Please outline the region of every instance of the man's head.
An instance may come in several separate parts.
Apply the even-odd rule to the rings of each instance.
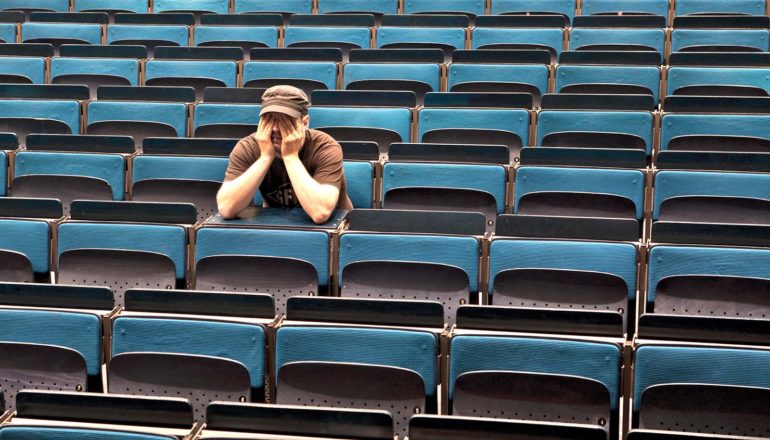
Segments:
[[[309,124],[308,109],[310,104],[307,96],[304,91],[295,87],[287,85],[279,85],[268,88],[262,95],[262,109],[260,113],[260,118],[270,120],[273,126],[271,139],[277,152],[280,153],[282,137],[279,127],[279,121],[283,121],[292,126],[299,126],[304,130]]]

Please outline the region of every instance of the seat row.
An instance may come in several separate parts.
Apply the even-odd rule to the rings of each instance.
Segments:
[[[110,394],[187,398],[192,405],[192,417],[180,420],[212,423],[209,401],[278,403],[284,405],[385,410],[391,418],[390,437],[405,438],[413,414],[437,414],[504,419],[520,423],[539,422],[541,429],[553,429],[553,424],[591,437],[560,437],[614,439],[629,428],[736,434],[767,430],[766,407],[747,409],[735,396],[766,400],[769,389],[770,352],[767,347],[654,339],[636,339],[631,347],[624,347],[622,339],[579,335],[545,335],[508,330],[510,307],[462,306],[455,328],[445,328],[434,303],[292,297],[285,317],[274,318],[270,298],[259,294],[134,290],[127,292],[125,310],[111,310],[103,288],[0,284],[4,306],[0,307],[2,367],[7,380],[3,386],[7,410],[19,409],[19,417],[35,406],[24,403],[27,388],[110,393],[100,401],[106,403]],[[151,402],[136,402],[137,409],[150,408]]]
[[[14,23],[1,23],[0,36],[6,43],[21,43],[50,42],[58,46],[62,44],[121,45],[129,44],[194,46],[293,47],[328,45],[351,48],[394,48],[421,45],[440,47],[446,50],[512,47],[542,47],[557,56],[564,50],[583,50],[610,45],[665,54],[682,51],[725,51],[727,46],[741,51],[768,52],[768,17],[760,17],[764,23],[755,23],[754,17],[732,17],[720,28],[714,28],[713,17],[695,17],[672,29],[666,29],[663,21],[644,17],[593,17],[589,20],[578,20],[574,28],[567,29],[558,17],[544,16],[501,16],[479,17],[472,29],[468,29],[468,20],[462,17],[424,16],[384,16],[382,26],[374,28],[374,16],[294,16],[284,29],[281,16],[236,18],[231,25],[224,24],[215,15],[194,27],[191,15],[188,20],[166,19],[167,23],[136,24],[131,16],[119,16],[114,24],[53,22],[26,22],[17,27]]]
[[[222,14],[233,13],[277,12],[307,14],[315,12],[319,14],[362,12],[381,14],[406,14],[448,12],[463,13],[475,15],[519,13],[547,13],[560,14],[570,18],[580,13],[584,15],[615,13],[639,13],[659,15],[666,17],[671,13],[678,15],[710,13],[726,13],[756,15],[766,15],[766,4],[765,0],[736,1],[682,0],[676,2],[664,0],[648,0],[635,2],[606,0],[560,1],[541,1],[535,6],[522,0],[493,0],[489,2],[476,0],[460,0],[447,3],[435,0],[381,0],[370,2],[364,7],[354,0],[294,0],[290,1],[238,0],[231,2],[220,0],[198,0],[194,1],[172,0],[114,0],[106,1],[84,0],[10,0],[4,5],[4,9],[48,10],[62,12],[109,11],[122,11],[139,13],[188,11],[209,12]]]

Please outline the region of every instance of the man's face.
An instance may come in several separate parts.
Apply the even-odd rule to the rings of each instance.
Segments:
[[[282,124],[289,127],[294,127],[298,126],[302,129],[308,126],[307,116],[300,121],[287,115],[280,113],[271,112],[263,116],[271,125],[271,140],[278,158],[281,153],[282,136],[280,126]]]

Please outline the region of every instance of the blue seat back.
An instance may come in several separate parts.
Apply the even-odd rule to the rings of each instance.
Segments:
[[[578,111],[546,110],[539,114],[538,124],[537,145],[541,145],[544,137],[548,134],[556,132],[590,132],[594,131],[605,132],[617,132],[635,135],[644,140],[647,154],[651,154],[653,129],[653,116],[651,112],[639,111]]]
[[[178,137],[185,137],[187,125],[187,106],[183,103],[159,102],[101,101],[93,101],[88,104],[87,114],[89,124],[102,121],[143,121],[165,123],[176,129]]]
[[[28,100],[17,99],[0,101],[0,117],[11,118],[36,118],[57,120],[66,123],[73,134],[80,134],[80,105],[77,101],[71,100]]]
[[[654,385],[672,383],[719,384],[770,388],[770,352],[762,350],[680,346],[664,346],[646,345],[639,347],[636,351],[635,361],[633,399],[633,412],[638,411],[645,390]]]
[[[368,1],[363,6],[359,0],[318,0],[318,13],[323,14],[341,12],[374,12],[384,14],[398,14],[398,0],[372,0]]]
[[[0,440],[78,440],[86,438],[97,438],[105,440],[169,440],[173,437],[132,432],[122,432],[111,430],[88,429],[38,426],[34,427],[24,426],[14,426],[8,425],[0,428]]]
[[[642,171],[632,170],[585,168],[568,168],[525,166],[518,169],[515,177],[514,213],[518,212],[520,199],[526,194],[538,192],[578,192],[615,195],[627,198],[633,202],[636,208],[636,220],[642,219],[644,204],[644,190],[645,180]]]
[[[204,257],[223,255],[244,255],[292,258],[303,260],[308,262],[314,266],[317,272],[319,285],[327,286],[329,278],[329,236],[326,232],[315,231],[223,228],[205,227],[197,231],[195,254],[196,263]]]
[[[280,12],[302,14],[312,14],[312,0],[235,0],[234,5],[234,13],[238,14],[252,12]]]
[[[102,338],[101,320],[98,314],[74,312],[40,310],[2,309],[0,313],[0,331],[3,341],[11,342],[54,345],[70,348],[80,353],[83,357],[86,363],[88,375],[94,376],[99,375],[101,366]]]
[[[652,93],[654,101],[658,102],[660,83],[660,71],[657,67],[649,66],[593,66],[571,65],[562,65],[557,68],[556,77],[556,91],[558,92],[567,85],[580,84],[595,84],[599,83],[636,85],[646,87]]]
[[[427,163],[385,163],[383,170],[383,197],[392,189],[411,187],[430,187],[441,188],[470,189],[487,192],[494,197],[498,214],[502,214],[505,207],[505,200],[506,172],[503,167],[494,165],[478,165]]]
[[[185,11],[201,11],[222,14],[227,14],[229,11],[229,0],[153,0],[153,11],[156,13],[162,12]]]
[[[178,157],[170,156],[138,155],[133,162],[132,182],[135,183],[143,180],[164,179],[190,179],[194,180],[223,181],[229,158],[223,157],[202,157],[186,156]]]
[[[243,323],[189,319],[118,317],[113,324],[112,356],[130,352],[157,352],[187,354],[219,357],[238,361],[248,369],[252,388],[261,388],[264,384],[265,358],[265,330],[263,326]]]
[[[25,8],[47,9],[59,12],[69,12],[69,0],[5,0],[2,4],[2,9]]]
[[[563,48],[563,33],[561,29],[553,28],[477,28],[473,30],[472,41],[472,48],[476,49],[482,46],[493,44],[537,44],[549,47],[555,51],[557,55],[560,54]]]
[[[770,201],[770,174],[737,173],[684,171],[661,171],[656,173],[654,185],[655,189],[653,208],[653,221],[659,218],[661,204],[669,198],[681,196],[723,196],[742,197],[762,199]]]
[[[675,7],[675,14],[678,16],[692,14],[715,13],[724,13],[754,15],[766,15],[766,5],[764,0],[730,0],[726,1],[692,0],[677,0]]]
[[[71,38],[85,41],[89,44],[97,45],[101,44],[101,26],[97,24],[65,23],[28,22],[22,25],[21,37],[22,43],[31,39],[46,38]]]
[[[18,252],[25,255],[31,263],[32,269],[35,273],[45,273],[49,272],[50,240],[51,231],[48,222],[37,220],[0,219],[0,249]]]
[[[237,64],[233,61],[193,61],[149,60],[146,64],[146,80],[169,77],[195,77],[215,79],[224,82],[227,87],[236,87],[237,69]]]
[[[526,0],[492,0],[491,7],[491,14],[496,15],[511,12],[545,12],[562,14],[571,19],[574,18],[576,6],[574,0],[540,0],[536,3]]]
[[[35,84],[44,84],[45,80],[45,62],[43,58],[31,57],[0,57],[0,74],[7,74],[23,76],[28,78]]]
[[[449,366],[449,399],[453,398],[456,380],[462,374],[467,372],[496,370],[571,375],[595,380],[605,385],[609,392],[611,409],[617,409],[619,404],[620,384],[621,351],[617,345],[610,343],[516,337],[458,335],[451,339]]]
[[[250,41],[263,43],[272,48],[278,47],[278,28],[269,26],[228,26],[200,25],[194,29],[194,45],[199,45],[205,43],[220,41]]]
[[[667,17],[668,13],[669,5],[667,0],[647,0],[643,1],[635,0],[584,0],[582,4],[582,15],[590,15],[611,12],[641,13],[652,14]]]
[[[678,89],[682,87],[700,85],[734,85],[758,87],[770,92],[770,76],[767,69],[722,67],[718,68],[690,67],[680,67],[676,66],[669,69],[667,83],[667,94],[672,95]]]
[[[332,62],[279,61],[252,61],[244,63],[243,74],[243,80],[244,84],[251,80],[262,79],[287,78],[296,79],[306,79],[319,81],[325,84],[328,89],[332,90],[336,89],[337,73],[337,65]]]
[[[441,0],[404,0],[404,14],[422,13],[431,12],[457,12],[470,13],[476,15],[484,15],[485,9],[485,0],[455,0],[451,1]]]
[[[411,112],[408,108],[345,107],[311,107],[309,111],[311,128],[334,126],[363,127],[372,127],[392,130],[399,134],[403,142],[409,142],[410,138]]]
[[[667,114],[662,118],[661,141],[660,140],[661,150],[665,150],[672,138],[687,135],[718,135],[751,136],[761,138],[770,139],[770,115],[708,114]]]
[[[14,166],[15,177],[30,175],[62,175],[92,177],[104,180],[109,184],[112,190],[113,200],[123,200],[125,185],[125,173],[126,165],[124,157],[120,154],[80,153],[73,153],[69,152],[63,153],[52,152],[22,151],[17,154]]]
[[[347,187],[347,192],[354,208],[371,208],[373,199],[373,188],[374,168],[370,162],[350,161],[344,161],[343,166]]]
[[[115,10],[124,10],[139,13],[147,13],[149,6],[149,0],[74,0],[74,12],[106,9]]]
[[[144,25],[122,24],[112,24],[107,27],[107,44],[112,44],[117,41],[130,40],[164,40],[173,42],[181,46],[188,46],[189,32],[187,26],[179,25]]]
[[[423,379],[427,396],[436,396],[437,348],[437,339],[434,334],[426,331],[414,331],[387,329],[343,327],[316,327],[284,326],[278,329],[276,336],[276,373],[280,375],[280,367],[291,362],[307,361],[360,363],[405,368],[418,373]]]
[[[291,44],[303,42],[341,42],[354,44],[361,48],[370,48],[371,36],[370,29],[366,27],[351,27],[297,26],[290,26],[285,29],[284,43],[284,47],[289,47]]]
[[[714,275],[759,278],[770,278],[766,269],[770,263],[770,251],[764,249],[699,247],[677,246],[655,246],[650,250],[647,300],[650,305],[655,303],[657,285],[663,278],[680,275]]]
[[[0,23],[0,41],[7,43],[16,43],[16,26],[12,23]]]
[[[425,133],[431,130],[450,128],[467,128],[490,129],[509,131],[514,133],[520,137],[523,145],[528,145],[529,139],[529,111],[522,109],[490,109],[468,108],[424,108],[419,112],[418,119],[419,128],[418,133],[418,139],[422,139]]]
[[[574,28],[570,34],[570,50],[576,50],[587,45],[624,44],[631,44],[647,46],[653,48],[662,55],[665,50],[665,43],[666,37],[664,29],[634,29],[612,28]]]
[[[529,65],[497,64],[453,63],[449,66],[448,73],[448,82],[447,89],[450,90],[454,86],[461,83],[483,81],[515,82],[529,84],[536,86],[542,95],[548,92],[548,83],[549,73],[548,68],[544,65]]]
[[[139,86],[139,60],[133,59],[99,58],[82,58],[56,57],[51,60],[51,79],[64,75],[76,75],[95,74],[108,75],[120,77],[127,79],[133,86]]]
[[[753,29],[676,29],[672,32],[671,39],[671,51],[676,52],[688,47],[702,45],[735,45],[756,48],[764,52],[768,52],[768,34],[767,30]]]
[[[76,222],[65,222],[58,227],[58,256],[67,250],[82,249],[113,249],[152,252],[164,255],[171,259],[175,266],[175,274],[177,279],[185,279],[187,233],[183,226],[171,225],[138,224],[122,223]]]
[[[621,277],[627,284],[629,301],[636,298],[637,265],[637,251],[634,245],[626,243],[617,243],[540,240],[493,240],[490,250],[489,292],[493,292],[495,275],[507,269],[564,269],[607,273]]]
[[[343,69],[343,88],[353,81],[366,80],[406,80],[419,81],[427,84],[431,86],[433,91],[440,91],[440,68],[438,64],[411,63],[407,64],[395,63],[351,63],[345,65]]]
[[[378,48],[387,44],[402,43],[427,43],[446,44],[457,49],[465,49],[465,30],[461,28],[415,27],[387,26],[378,28],[376,42]]]
[[[204,125],[228,123],[229,124],[253,124],[255,125],[259,123],[259,113],[261,109],[261,105],[251,104],[229,104],[207,103],[196,104],[193,115],[193,129]]]
[[[475,238],[467,236],[453,236],[386,234],[348,233],[342,235],[340,239],[339,281],[342,285],[342,276],[344,268],[349,264],[361,261],[391,261],[424,262],[450,265],[462,269],[467,273],[471,292],[478,291],[478,257],[480,252],[479,243]]]

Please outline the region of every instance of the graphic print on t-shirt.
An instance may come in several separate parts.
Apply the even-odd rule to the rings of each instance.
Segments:
[[[265,196],[268,201],[270,206],[292,207],[296,207],[299,203],[294,194],[291,183],[285,183]]]

